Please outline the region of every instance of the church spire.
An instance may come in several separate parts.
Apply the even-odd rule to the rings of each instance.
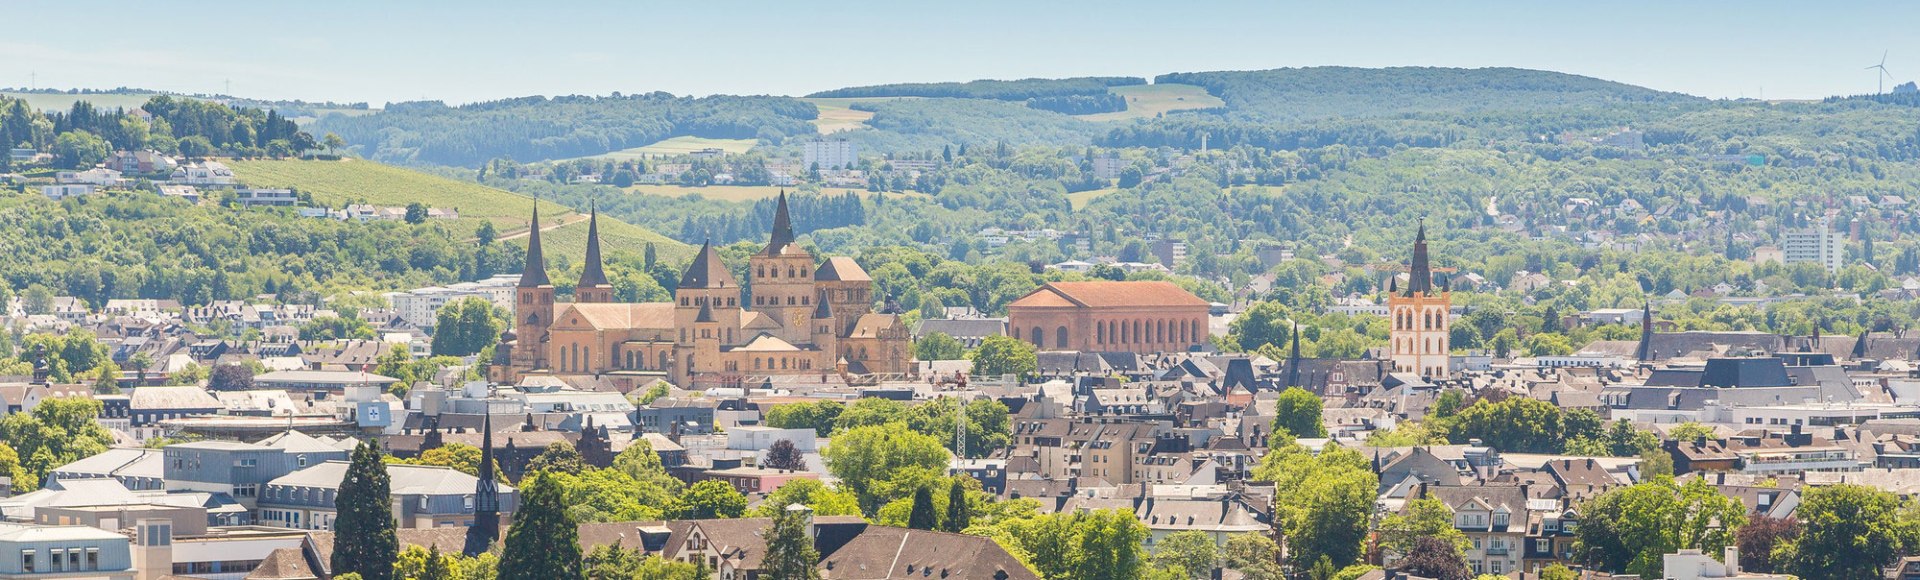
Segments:
[[[597,226],[597,204],[590,205],[590,215],[585,254],[585,265],[577,287],[584,288],[609,285],[602,266],[600,243]]]
[[[483,418],[481,456],[478,471],[474,501],[474,521],[468,531],[463,551],[467,556],[476,556],[489,550],[497,537],[500,525],[498,488],[494,468],[490,406],[483,410]]]
[[[1654,319],[1649,300],[1643,306],[1642,328],[1640,340],[1636,352],[1636,359],[1642,363],[1651,363],[1654,355],[1652,348],[1653,328]]]
[[[534,202],[526,255],[526,260],[518,286],[523,287],[535,287],[551,285],[546,272],[546,265],[542,251],[538,210],[538,197]]]
[[[1429,262],[1424,219],[1420,224],[1414,247],[1413,255],[1409,273],[1410,279],[1406,292],[1409,297],[1415,294],[1432,294],[1432,277]]]
[[[777,199],[774,220],[769,241],[766,250],[767,255],[778,254],[784,247],[794,243],[794,236],[787,199],[783,189]]]
[[[1300,367],[1302,363],[1301,344],[1302,339],[1297,321],[1292,324],[1293,330],[1292,334],[1293,341],[1288,361],[1287,387],[1294,387],[1301,386],[1299,383]]]

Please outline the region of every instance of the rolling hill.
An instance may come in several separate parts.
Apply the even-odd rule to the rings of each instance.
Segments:
[[[1228,71],[1163,74],[1154,82],[1196,85],[1222,100],[1235,116],[1264,121],[1295,121],[1334,117],[1383,117],[1414,113],[1442,113],[1480,111],[1700,103],[1706,99],[1589,77],[1549,71],[1509,68],[1484,68],[1478,69],[1419,67],[1366,68],[1344,67],[1313,67],[1247,71]]]
[[[62,112],[70,110],[75,102],[84,101],[91,102],[96,109],[132,109],[140,106],[161,93],[94,93],[80,94],[0,91],[0,95],[25,100],[29,106],[42,111],[57,111]]]
[[[453,229],[469,232],[482,221],[492,221],[502,239],[524,244],[525,225],[534,201],[522,195],[481,185],[363,160],[333,161],[292,160],[236,160],[229,162],[239,179],[252,186],[289,187],[311,193],[316,203],[337,207],[349,203],[367,203],[383,206],[402,206],[417,202],[431,207],[456,209],[461,213]],[[586,223],[582,212],[552,202],[541,202],[544,238],[548,240],[548,251],[577,258],[584,253]],[[661,257],[677,257],[692,253],[689,247],[650,230],[602,216],[602,241],[607,251],[629,250],[639,252],[651,241]]]

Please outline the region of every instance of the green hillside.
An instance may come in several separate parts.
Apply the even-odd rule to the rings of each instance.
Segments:
[[[80,94],[12,92],[0,92],[0,96],[4,96],[22,99],[31,107],[37,110],[65,112],[71,109],[73,104],[78,101],[86,101],[92,103],[96,109],[132,109],[143,105],[159,93],[104,93]]]
[[[402,206],[417,202],[433,207],[457,209],[461,215],[454,229],[469,232],[482,221],[492,221],[503,239],[523,244],[533,200],[519,194],[477,184],[363,160],[327,161],[303,160],[236,160],[228,162],[240,180],[251,186],[295,188],[311,194],[316,203],[337,207],[349,203],[366,203],[382,206]],[[540,206],[551,253],[578,257],[584,252],[585,216],[569,207],[542,201]],[[602,217],[602,239],[608,251],[627,249],[637,252],[651,241],[662,256],[678,256],[692,251],[683,244],[641,227]]]
[[[1154,82],[1195,85],[1220,98],[1235,115],[1264,121],[1290,121],[1336,117],[1382,117],[1413,113],[1438,113],[1580,107],[1615,107],[1633,105],[1674,105],[1703,102],[1697,97],[1558,72],[1511,68],[1483,68],[1393,67],[1387,68],[1313,67],[1247,71],[1227,71],[1163,74]]]
[[[1151,118],[1173,111],[1224,107],[1225,103],[1219,98],[1209,94],[1203,87],[1178,84],[1155,84],[1112,87],[1109,91],[1127,100],[1128,108],[1124,111],[1083,115],[1079,118],[1094,121],[1110,121]]]

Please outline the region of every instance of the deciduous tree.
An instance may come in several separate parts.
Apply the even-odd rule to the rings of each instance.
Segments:
[[[1746,509],[1739,501],[1723,495],[1703,479],[1692,479],[1682,486],[1663,478],[1609,491],[1584,504],[1580,524],[1576,532],[1576,555],[1587,564],[1602,570],[1652,577],[1662,573],[1664,555],[1683,549],[1699,549],[1708,554],[1721,553],[1734,539],[1734,532],[1746,522]]]
[[[1468,580],[1474,577],[1473,572],[1454,543],[1439,538],[1423,537],[1415,540],[1412,548],[1405,553],[1404,557],[1392,565],[1403,572],[1416,576],[1441,580]]]
[[[862,516],[858,500],[854,494],[832,488],[816,479],[804,478],[790,480],[769,494],[755,510],[755,517],[771,517],[788,506],[798,504],[811,508],[815,516]]]
[[[1299,387],[1290,387],[1280,394],[1275,405],[1275,418],[1272,425],[1274,433],[1285,432],[1294,438],[1321,438],[1327,435],[1322,415],[1324,403],[1319,397]]]
[[[1037,371],[1037,355],[1032,344],[1007,336],[998,335],[987,337],[971,356],[974,363],[973,374],[990,377],[1010,374],[1018,376],[1025,376]]]
[[[940,332],[929,332],[914,343],[914,351],[916,360],[928,361],[943,360],[957,360],[965,357],[965,349],[962,343],[948,334]]]
[[[1912,504],[1889,492],[1854,484],[1840,484],[1816,487],[1806,491],[1796,515],[1802,530],[1784,562],[1787,571],[1801,578],[1869,579],[1881,577],[1883,567],[1892,563],[1902,550],[1915,546],[1920,519]]]
[[[806,466],[803,454],[791,440],[781,439],[772,444],[768,449],[761,466],[768,469],[795,471],[804,470]]]
[[[763,559],[762,576],[771,580],[818,580],[821,576],[817,567],[820,557],[814,546],[813,539],[807,535],[805,518],[812,517],[809,513],[797,510],[781,509],[773,515],[773,520],[766,534],[767,551]]]
[[[691,485],[678,501],[678,518],[689,519],[737,518],[743,516],[747,508],[747,499],[731,485],[721,480],[706,480]]]
[[[1220,556],[1218,547],[1211,535],[1206,532],[1194,530],[1171,533],[1158,543],[1152,559],[1156,567],[1177,573],[1179,577],[1194,580],[1204,580],[1211,577]]]
[[[1280,564],[1280,552],[1277,544],[1263,532],[1242,532],[1231,535],[1223,551],[1224,565],[1228,568],[1240,572],[1245,580],[1282,580],[1285,576]]]
[[[523,482],[520,490],[522,501],[506,537],[499,567],[499,580],[580,580],[584,578],[583,559],[578,540],[578,525],[570,516],[560,489],[546,472],[536,471]]]

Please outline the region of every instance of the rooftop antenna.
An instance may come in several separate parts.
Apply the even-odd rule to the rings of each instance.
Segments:
[[[1883,57],[1879,63],[1865,68],[1869,70],[1878,70],[1877,81],[1877,89],[1876,94],[1884,94],[1884,81],[1891,76],[1884,65],[1886,61],[1889,51],[1883,51]]]

